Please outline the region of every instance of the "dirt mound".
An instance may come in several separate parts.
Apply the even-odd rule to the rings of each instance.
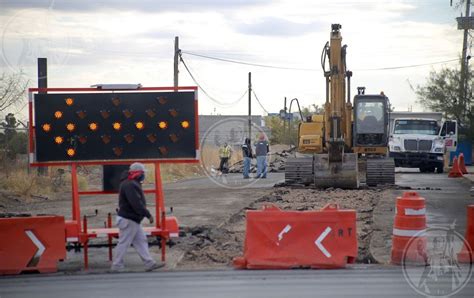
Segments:
[[[375,262],[369,251],[373,222],[372,215],[374,208],[381,197],[389,194],[385,189],[354,190],[330,189],[324,190],[280,188],[269,194],[258,199],[247,207],[234,214],[221,226],[209,226],[189,228],[186,232],[187,236],[179,240],[178,246],[185,251],[184,257],[178,266],[182,268],[200,268],[230,266],[233,258],[242,255],[245,235],[245,211],[260,209],[264,203],[272,203],[284,210],[318,210],[328,203],[336,203],[343,209],[355,209],[357,213],[358,263],[371,263]]]
[[[268,159],[267,172],[284,172],[286,159],[289,157],[294,155],[293,153],[295,149],[283,150],[279,152],[271,153],[268,155]],[[243,173],[243,159],[229,166],[229,173]],[[250,170],[251,173],[255,173],[256,171],[255,159],[254,158]]]

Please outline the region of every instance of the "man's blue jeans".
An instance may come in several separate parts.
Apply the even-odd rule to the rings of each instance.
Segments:
[[[266,156],[257,156],[257,177],[260,178],[266,178],[267,172],[266,160]]]
[[[249,157],[244,157],[243,170],[243,174],[244,178],[248,178],[249,176],[251,162],[251,158]]]

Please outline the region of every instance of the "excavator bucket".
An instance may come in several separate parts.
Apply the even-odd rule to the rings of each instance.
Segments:
[[[329,158],[328,154],[318,154],[314,155],[314,183],[316,187],[326,188],[331,187],[347,189],[356,189],[359,187],[358,164],[357,154],[353,153],[344,153],[341,162],[329,162]]]

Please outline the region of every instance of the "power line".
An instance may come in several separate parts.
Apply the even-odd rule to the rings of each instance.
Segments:
[[[257,101],[260,106],[264,111],[265,113],[269,114],[269,113],[262,104],[259,99],[255,92],[255,91],[252,87],[252,92],[254,95]]]
[[[276,69],[289,70],[310,71],[318,71],[318,69],[304,68],[285,67],[279,66],[270,65],[253,63],[249,62],[234,60],[223,58],[215,57],[199,54],[189,52],[185,51],[181,52],[192,56],[194,56],[214,60],[231,63],[238,64],[254,66],[259,67]]]
[[[380,68],[364,69],[357,69],[353,71],[370,71],[389,70],[397,69],[412,68],[424,66],[428,66],[431,65],[447,63],[456,61],[460,61],[459,60],[458,58],[454,59],[453,59],[435,62],[420,64],[406,65],[402,66],[384,67]]]
[[[278,66],[262,64],[253,63],[242,61],[234,60],[223,58],[193,53],[191,52],[183,51],[181,52],[189,55],[218,61],[252,66],[268,68],[286,70],[312,71],[320,71],[319,69],[309,68],[299,68]],[[397,66],[383,67],[378,68],[362,69],[356,69],[353,71],[379,71],[399,69],[412,68],[420,67],[439,64],[447,63],[456,61],[460,60],[457,57],[456,59],[452,59],[427,63]]]
[[[222,103],[226,101],[224,101],[217,99],[212,96],[201,86],[192,73],[182,57],[182,55],[180,55],[180,59],[191,78],[194,82],[205,95],[210,99],[216,103],[220,105],[234,105],[244,98],[244,97],[247,93],[247,90],[236,100],[232,102],[228,103]]]

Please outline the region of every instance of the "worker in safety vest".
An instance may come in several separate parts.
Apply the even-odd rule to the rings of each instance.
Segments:
[[[228,173],[228,163],[232,155],[232,151],[233,151],[230,145],[226,142],[220,147],[219,152],[220,162],[219,171],[222,173]]]

